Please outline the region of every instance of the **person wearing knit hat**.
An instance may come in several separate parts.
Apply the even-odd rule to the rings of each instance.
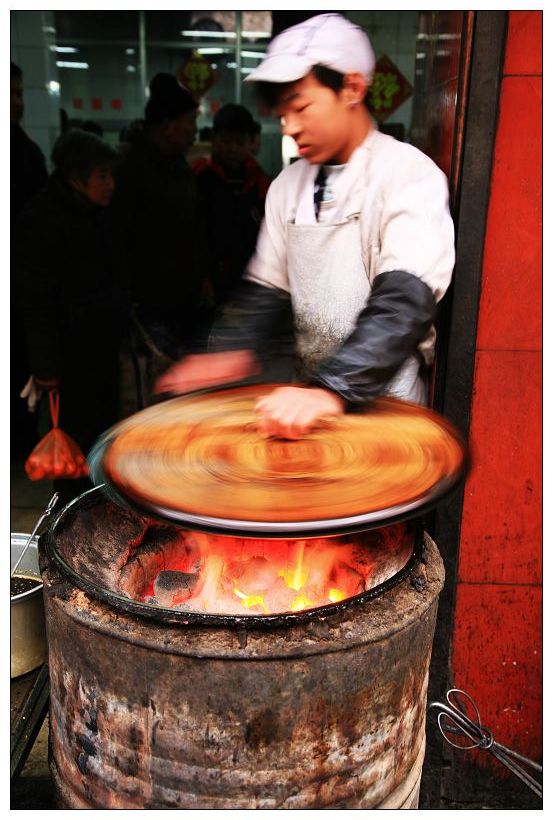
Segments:
[[[155,377],[168,363],[179,358],[195,340],[202,305],[207,256],[204,217],[200,205],[195,176],[186,159],[186,153],[195,140],[198,101],[171,74],[159,73],[150,82],[150,94],[145,106],[143,127],[134,131],[132,139],[125,145],[122,163],[117,172],[112,210],[121,268],[125,270],[133,306],[133,336],[137,349],[145,351],[146,359],[141,355],[135,362],[134,372],[140,372],[139,405],[146,403]]]
[[[284,169],[271,185],[256,250],[245,271],[241,287],[214,334],[212,367],[220,384],[254,373],[267,341],[285,311],[293,312],[299,384],[277,388],[257,402],[258,428],[262,434],[294,438],[304,435],[323,417],[334,416],[363,405],[378,395],[389,395],[422,404],[428,402],[427,373],[433,358],[435,335],[433,324],[438,303],[450,283],[454,261],[454,237],[445,175],[417,148],[380,133],[364,102],[374,74],[375,56],[366,32],[339,14],[318,14],[281,32],[273,39],[261,64],[247,76],[261,99],[279,115],[283,133],[294,138],[301,159]],[[197,388],[210,370],[210,360],[187,359],[170,369],[156,385],[163,392],[182,392]]]
[[[155,140],[166,154],[184,155],[193,143],[196,135],[196,123],[198,103],[191,93],[179,84],[175,76],[166,73],[159,73],[152,80],[149,87],[150,95],[145,107],[145,122]]]

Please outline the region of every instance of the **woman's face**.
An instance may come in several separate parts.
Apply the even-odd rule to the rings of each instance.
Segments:
[[[336,92],[320,82],[311,74],[285,88],[280,96],[277,111],[281,118],[282,130],[284,134],[292,136],[297,144],[300,155],[311,164],[323,164],[331,162],[339,164],[346,163],[351,152],[352,118],[352,96],[348,88]]]
[[[92,204],[104,207],[109,206],[114,190],[114,181],[111,169],[108,165],[104,165],[95,168],[86,181],[74,179],[71,183],[74,188]]]

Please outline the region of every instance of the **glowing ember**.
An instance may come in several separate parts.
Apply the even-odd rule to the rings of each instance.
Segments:
[[[268,610],[265,604],[263,596],[259,595],[247,595],[241,592],[237,589],[234,589],[234,593],[240,598],[242,602],[245,607],[250,608],[257,606],[260,606],[266,614],[268,614]]]
[[[293,602],[291,607],[291,611],[294,612],[300,611],[314,607],[316,604],[305,596],[300,594]]]
[[[328,595],[329,599],[332,603],[337,603],[342,600],[346,599],[346,594],[342,590],[331,588]]]
[[[181,610],[236,615],[263,615],[288,612],[297,612],[339,602],[359,594],[381,582],[380,565],[387,562],[387,578],[404,565],[411,549],[402,524],[376,532],[350,538],[320,538],[297,540],[235,538],[180,531],[179,541],[163,552],[163,565],[142,589],[139,599],[147,603]]]

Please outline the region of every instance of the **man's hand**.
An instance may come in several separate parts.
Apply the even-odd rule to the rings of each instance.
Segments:
[[[260,433],[267,437],[272,436],[291,439],[298,439],[311,430],[319,418],[341,415],[345,408],[345,401],[336,394],[321,388],[305,388],[284,386],[276,389],[271,393],[260,398],[254,407],[258,416],[257,427]]]
[[[56,378],[46,379],[41,379],[31,375],[19,395],[23,399],[27,400],[27,408],[29,412],[34,413],[38,406],[43,393],[53,390],[58,390],[60,386],[60,379]]]
[[[166,371],[157,381],[154,388],[156,393],[168,393],[179,394],[240,380],[255,374],[259,372],[259,366],[252,351],[248,350],[233,350],[215,353],[195,354],[186,357]]]
[[[20,393],[20,398],[26,399],[28,412],[34,413],[42,396],[42,390],[36,383],[32,375],[31,375]]]

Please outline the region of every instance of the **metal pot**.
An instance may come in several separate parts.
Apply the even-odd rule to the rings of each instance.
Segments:
[[[47,660],[47,646],[45,628],[43,598],[43,585],[38,564],[38,537],[34,537],[30,543],[22,562],[18,567],[17,574],[38,579],[36,587],[11,598],[11,678],[18,677],[35,669]],[[20,557],[29,538],[29,534],[19,533],[11,533],[11,570]]]

